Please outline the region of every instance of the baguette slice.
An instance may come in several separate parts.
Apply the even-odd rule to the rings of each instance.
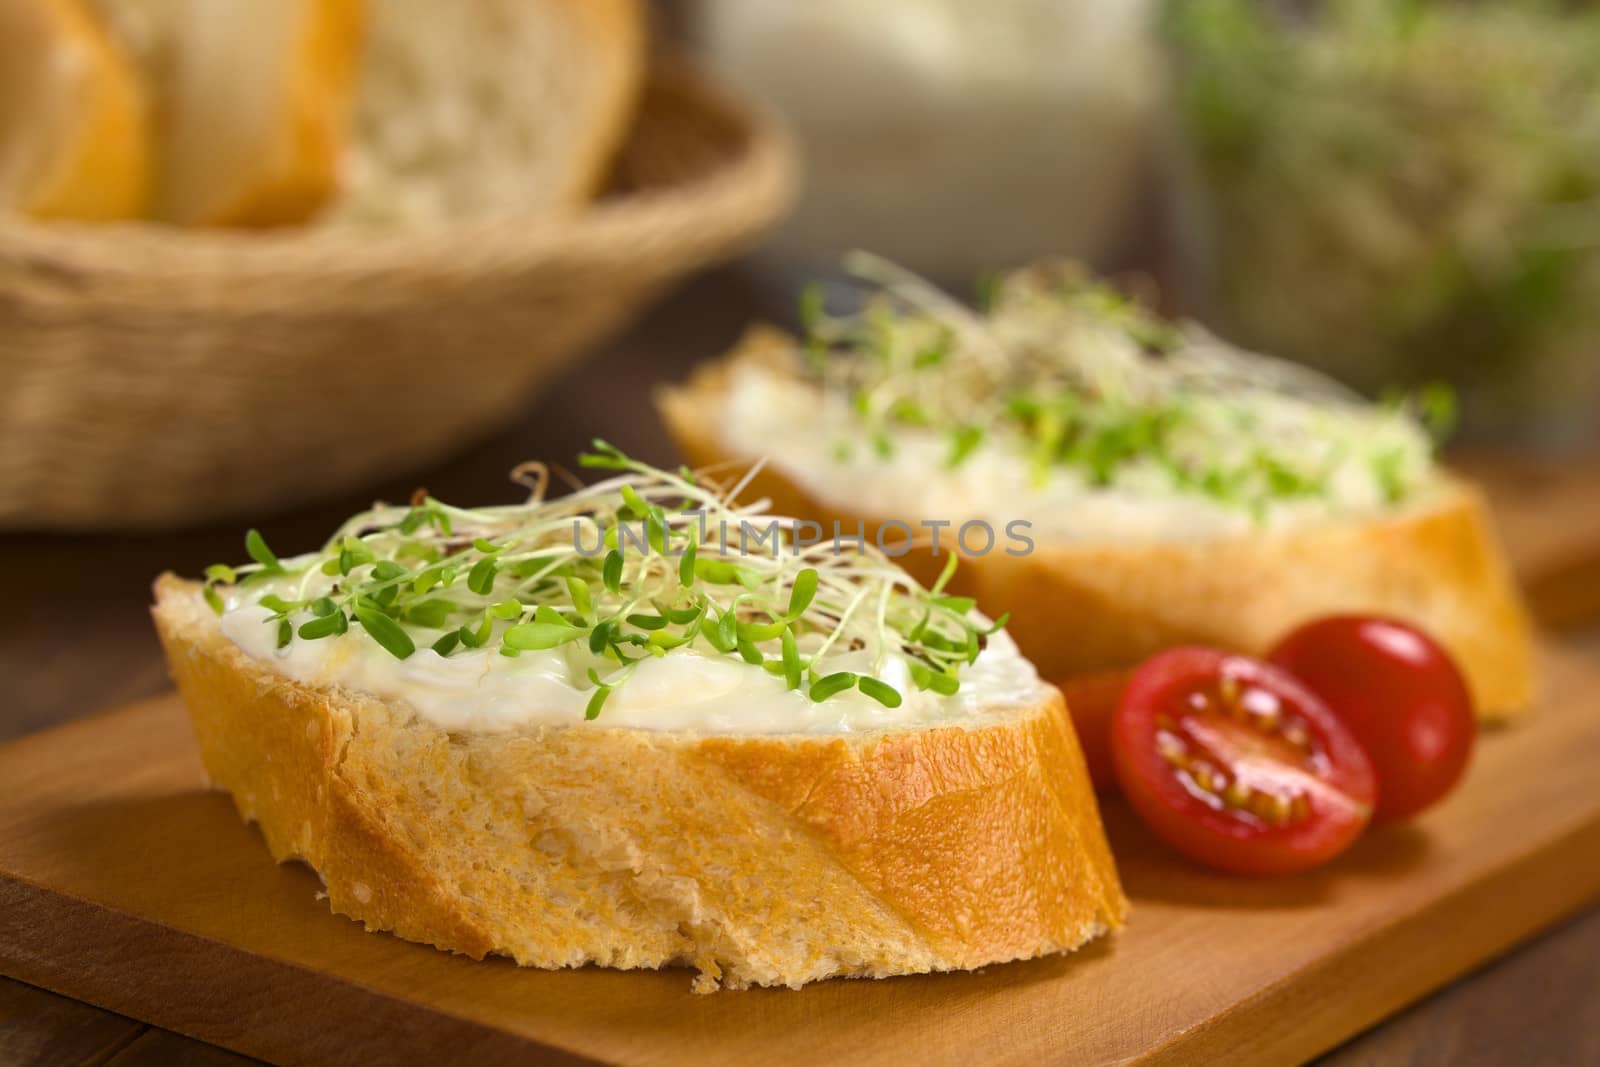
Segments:
[[[575,210],[596,193],[630,125],[643,82],[646,53],[646,12],[640,0],[487,0],[442,4],[429,0],[386,0],[372,9],[365,50],[349,188],[329,214],[333,222],[423,225],[451,220]]]
[[[1129,669],[1158,649],[1186,643],[1210,644],[1259,655],[1298,624],[1325,614],[1351,612],[1383,614],[1409,620],[1433,634],[1459,660],[1484,721],[1506,720],[1532,707],[1537,680],[1529,621],[1480,492],[1444,473],[1435,487],[1410,506],[1388,515],[1246,537],[1143,545],[1041,541],[1026,557],[996,552],[962,561],[951,587],[974,597],[989,616],[1011,613],[1008,630],[1042,675],[1060,685],[1088,676]],[[658,393],[658,407],[684,459],[692,466],[748,466],[762,457],[732,454],[715,433],[732,369],[742,361],[768,363],[795,343],[777,331],[756,329],[725,360],[701,367],[685,385]],[[842,520],[850,530],[861,520],[870,532],[891,516],[854,513],[838,501],[816,498],[784,471],[782,457],[774,457],[751,480],[747,496],[771,498],[773,510],[817,521]],[[898,561],[924,581],[931,581],[943,561],[915,552]]]
[[[97,0],[101,11],[140,58],[144,76],[158,102],[159,177],[153,213],[159,219],[181,225],[255,227],[300,223],[314,216],[339,188],[363,36],[364,0]]]
[[[509,734],[446,733],[402,705],[295,682],[228,641],[196,585],[167,575],[156,582],[154,616],[172,673],[189,707],[207,773],[260,828],[275,858],[305,860],[323,877],[333,909],[376,929],[478,958],[494,952],[531,966],[699,967],[696,989],[800,984],[836,975],[877,976],[964,968],[1070,950],[1121,923],[1126,909],[1082,758],[1058,693],[1044,686],[1040,703],[953,726],[832,736],[724,736],[583,726],[531,728]]]
[[[0,0],[0,205],[42,219],[116,220],[137,217],[145,210],[150,180],[146,101],[136,71],[79,0]]]

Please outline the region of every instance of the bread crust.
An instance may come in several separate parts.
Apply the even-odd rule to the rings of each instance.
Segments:
[[[247,820],[257,822],[276,860],[303,859],[322,875],[333,910],[405,938],[468,955],[505,954],[525,965],[651,967],[688,963],[701,969],[697,987],[800,984],[837,975],[879,976],[965,968],[1069,950],[1122,923],[1126,908],[1085,767],[1059,694],[1049,687],[1036,707],[995,712],[992,722],[841,736],[714,736],[581,726],[528,728],[505,734],[448,733],[402,707],[358,694],[303,685],[250,657],[224,637],[196,585],[167,575],[156,582],[155,619],[173,676],[189,707],[205,768]]]
[[[648,15],[641,0],[559,0],[570,18],[583,27],[595,43],[593,50],[609,70],[608,79],[600,91],[601,98],[595,105],[597,120],[590,125],[588,139],[578,149],[562,199],[570,206],[586,202],[601,192],[613,161],[630,132],[643,89],[648,63]]]
[[[141,77],[104,28],[78,0],[50,0],[28,9],[14,8],[6,17],[32,27],[47,39],[12,43],[12,47],[42,49],[21,66],[23,70],[54,69],[57,92],[71,94],[75,100],[72,131],[35,179],[16,188],[0,188],[0,197],[16,197],[16,204],[6,204],[36,218],[104,221],[136,218],[145,210],[150,192],[153,165],[150,156],[150,107]],[[7,130],[8,138],[40,138],[41,144],[49,140],[41,129]],[[26,38],[34,35],[9,24],[0,33]],[[43,106],[37,113],[46,115],[52,109]],[[22,145],[24,157],[32,146]],[[21,121],[20,115],[5,121]]]
[[[233,201],[219,205],[211,217],[185,220],[204,225],[252,227],[270,227],[300,223],[312,218],[339,190],[342,161],[349,136],[366,8],[365,0],[322,0],[305,19],[310,28],[294,46],[296,61],[280,105],[284,114],[277,127],[278,147],[255,184],[240,191]]]
[[[1033,552],[1020,557],[998,552],[964,559],[950,587],[975,598],[990,616],[1011,613],[1008,630],[1042,675],[1060,684],[1090,674],[1129,669],[1160,648],[1201,642],[1259,655],[1297,625],[1318,616],[1347,612],[1382,614],[1411,621],[1435,636],[1460,662],[1482,720],[1498,722],[1530,709],[1537,693],[1531,625],[1480,491],[1448,474],[1425,499],[1390,515],[1235,538],[1142,545],[1037,541]],[[684,385],[658,391],[656,406],[689,466],[746,468],[756,457],[731,454],[714,433],[732,369],[743,360],[770,363],[792,348],[792,338],[768,328],[755,328],[728,357],[699,368]],[[860,514],[816,498],[783,472],[780,461],[767,463],[751,480],[746,498],[769,497],[775,512],[818,521],[840,520],[852,531],[859,521],[872,533],[888,516]],[[897,561],[926,582],[936,575],[944,560],[916,551]]]

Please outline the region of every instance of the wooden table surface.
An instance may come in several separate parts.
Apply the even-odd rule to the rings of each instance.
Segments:
[[[196,574],[206,563],[242,558],[242,529],[253,522],[282,551],[298,551],[316,544],[344,515],[377,497],[400,500],[421,484],[440,497],[474,503],[516,499],[519,493],[502,475],[527,457],[567,461],[597,432],[640,458],[666,462],[673,458],[649,406],[648,385],[673,379],[697,359],[726,347],[751,316],[789,318],[789,303],[747,270],[731,267],[698,279],[536,400],[521,423],[446,464],[285,516],[267,516],[169,535],[139,537],[0,535],[0,560],[15,592],[10,609],[0,613],[0,668],[9,698],[0,714],[0,740],[157,692],[168,684],[147,616],[149,580],[163,569]],[[1600,1063],[1600,909],[1576,919],[1327,1055],[1328,1064]],[[234,1054],[6,979],[0,979],[0,1064],[216,1064],[249,1062]],[[1570,628],[1564,638],[1600,656],[1600,633],[1558,595],[1552,598],[1551,620]]]

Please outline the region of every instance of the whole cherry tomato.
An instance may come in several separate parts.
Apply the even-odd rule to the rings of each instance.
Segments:
[[[1110,743],[1112,724],[1130,673],[1124,669],[1074,677],[1060,684],[1094,785],[1097,790],[1115,789],[1116,783],[1111,760]]]
[[[1396,620],[1351,615],[1322,618],[1294,630],[1268,658],[1298,677],[1346,723],[1372,759],[1381,786],[1376,818],[1389,820],[1407,818],[1434,804],[1454,787],[1468,765],[1477,730],[1469,690],[1458,667],[1444,649],[1417,628]]]

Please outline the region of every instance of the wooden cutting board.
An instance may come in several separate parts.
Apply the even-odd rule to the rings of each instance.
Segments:
[[[0,747],[0,972],[246,1053],[287,1062],[375,1063],[448,1056],[483,1063],[544,1056],[639,1064],[706,1062],[1038,1062],[1284,1062],[1316,1054],[1600,895],[1600,664],[1551,649],[1546,704],[1524,724],[1486,736],[1464,789],[1418,824],[1378,830],[1324,872],[1260,882],[1210,874],[1172,858],[1113,800],[1106,817],[1135,910],[1127,931],[1074,956],[993,967],[979,973],[820,983],[796,993],[773,989],[691,996],[689,972],[525,971],[502,961],[479,963],[380,935],[329,912],[309,869],[273,866],[256,831],[239,823],[227,797],[206,791],[182,706],[170,695]]]

